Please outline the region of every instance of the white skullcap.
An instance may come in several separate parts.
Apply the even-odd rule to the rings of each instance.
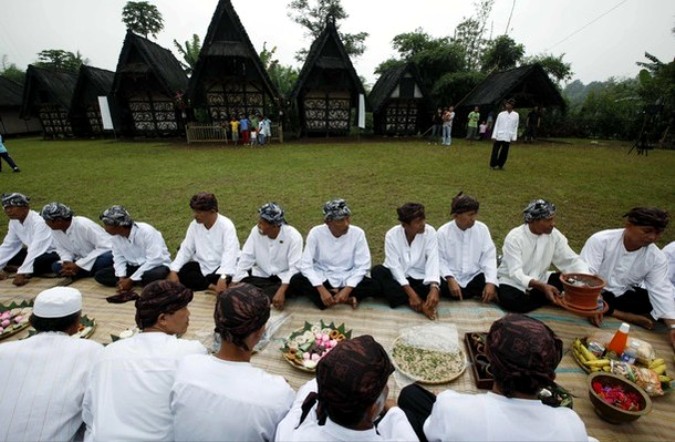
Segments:
[[[68,316],[82,310],[82,295],[78,289],[67,287],[55,287],[43,291],[35,298],[33,309],[33,314],[41,318],[59,318]]]

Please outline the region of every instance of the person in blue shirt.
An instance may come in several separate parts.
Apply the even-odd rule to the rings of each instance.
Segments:
[[[20,170],[9,154],[6,148],[3,143],[2,135],[0,135],[0,158],[4,159],[7,164],[12,168],[13,172],[20,172]],[[2,170],[2,161],[0,161],[0,173]]]

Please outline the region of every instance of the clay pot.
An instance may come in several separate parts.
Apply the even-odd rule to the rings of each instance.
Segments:
[[[563,300],[566,305],[579,310],[594,310],[598,309],[598,300],[601,292],[606,283],[603,279],[597,276],[593,275],[577,273],[568,273],[560,275],[560,279],[564,287],[563,296]]]

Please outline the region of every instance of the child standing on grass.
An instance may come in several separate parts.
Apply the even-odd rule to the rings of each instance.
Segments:
[[[488,122],[484,121],[479,125],[479,137],[482,141],[483,140],[487,138],[487,127],[488,129],[487,123]]]
[[[234,145],[238,145],[239,135],[239,127],[240,123],[239,122],[236,118],[235,116],[232,116],[229,123],[231,128],[232,140]]]
[[[9,154],[6,148],[3,143],[2,135],[0,135],[0,158],[4,159],[7,164],[12,168],[13,172],[20,172],[20,170]],[[2,162],[0,159],[0,173],[2,170]]]

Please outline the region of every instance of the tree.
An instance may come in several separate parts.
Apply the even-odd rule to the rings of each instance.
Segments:
[[[516,67],[523,57],[525,52],[523,45],[517,43],[512,39],[506,35],[502,35],[489,42],[486,50],[482,57],[482,72],[490,72],[494,70],[500,71]]]
[[[143,35],[146,39],[150,34],[154,39],[160,31],[164,28],[163,18],[157,7],[145,1],[129,1],[124,7],[122,13],[122,20],[130,31]]]
[[[264,42],[263,49],[259,55],[260,59],[270,78],[270,79],[283,99],[286,99],[290,94],[299,74],[298,70],[290,66],[282,66],[277,59],[274,58],[277,48],[276,46],[269,50],[266,46],[266,42]]]
[[[529,57],[525,57],[523,61],[524,64],[531,64],[538,63],[557,85],[572,78],[573,73],[571,69],[571,64],[563,62],[564,53],[556,57],[550,54],[541,54]]]
[[[365,50],[365,39],[370,35],[366,32],[362,32],[353,34],[339,32],[339,22],[348,18],[348,16],[341,4],[341,0],[292,0],[288,5],[289,11],[288,16],[294,21],[307,29],[309,36],[315,39],[320,35],[329,19],[334,20],[341,40],[348,55],[356,57],[362,55]],[[296,58],[300,61],[305,59],[308,51],[304,49],[296,52]]]
[[[174,45],[179,53],[183,58],[184,61],[181,64],[188,75],[192,73],[197,63],[201,49],[201,43],[200,38],[197,34],[193,34],[192,41],[186,40],[182,46],[177,40],[173,40]]]
[[[476,16],[472,16],[463,20],[456,28],[453,40],[461,46],[465,52],[465,63],[468,69],[474,71],[480,70],[481,66],[481,58],[487,44],[488,40],[484,38],[488,19],[495,0],[480,0],[474,2],[474,8],[477,12]]]
[[[82,64],[87,64],[90,60],[83,58],[79,50],[75,53],[59,49],[52,49],[48,50],[44,50],[38,53],[38,62],[34,63],[38,66],[52,69],[56,69],[76,72]]]
[[[2,69],[0,72],[0,76],[8,79],[20,84],[24,84],[26,73],[17,67],[16,64],[8,62],[8,57],[5,53],[2,57]]]

